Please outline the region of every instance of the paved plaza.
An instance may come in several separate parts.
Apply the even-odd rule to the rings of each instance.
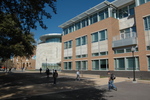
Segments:
[[[45,73],[40,74],[39,72],[27,72],[15,71],[17,72],[8,73],[0,72],[0,100],[150,100],[150,94],[149,96],[150,88],[150,81],[142,81],[138,80],[137,83],[132,83],[132,81],[126,78],[117,77],[116,81],[115,79],[115,84],[118,88],[117,92],[112,90],[111,92],[107,91],[107,88],[108,78],[101,78],[97,75],[83,75],[83,76],[80,81],[76,81],[75,78],[75,74],[69,74],[59,73],[58,83],[55,85],[53,85],[53,79],[51,74],[49,78],[47,78]]]

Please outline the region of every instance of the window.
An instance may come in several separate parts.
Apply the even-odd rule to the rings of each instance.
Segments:
[[[72,48],[72,40],[69,41],[65,42],[64,43],[64,49]]]
[[[67,70],[71,70],[72,68],[72,62],[64,62],[64,69]]]
[[[88,18],[84,19],[83,19],[81,23],[82,23],[82,28],[88,26]]]
[[[92,42],[98,42],[98,32],[94,33],[92,35]]]
[[[140,5],[150,1],[150,0],[139,0],[139,3]]]
[[[100,52],[100,56],[107,55],[108,55],[108,52]]]
[[[115,66],[116,70],[125,70],[125,63],[124,58],[118,58],[116,59],[115,60]]]
[[[72,48],[72,40],[70,41],[68,41],[68,48]]]
[[[100,62],[100,69],[103,70],[107,70],[108,68],[108,60],[106,59],[101,59]]]
[[[150,30],[150,16],[148,16],[144,18],[144,22],[145,30]]]
[[[92,70],[99,70],[99,60],[93,60],[92,63]]]
[[[106,40],[107,38],[106,34],[106,30],[101,31],[99,32],[100,34],[100,41]]]
[[[136,71],[137,70],[139,69],[139,61],[138,57],[130,57],[126,58],[126,64],[127,70],[133,70],[133,68],[134,66]]]
[[[80,70],[81,68],[81,61],[76,61],[76,70]]]
[[[83,58],[87,57],[87,54],[83,54],[82,57]]]
[[[100,21],[109,17],[108,14],[108,9],[106,9],[104,10],[99,12],[99,19]]]
[[[82,38],[82,43],[80,44],[85,45],[87,44],[87,36],[80,37]]]
[[[91,16],[90,19],[90,24],[96,23],[98,20],[97,14],[95,14]]]
[[[87,70],[87,61],[83,61],[81,62],[82,64],[82,70]]]
[[[81,58],[81,55],[76,55],[76,58]]]
[[[134,15],[134,10],[135,4],[131,4],[130,6],[129,4],[129,13],[130,15]]]
[[[64,49],[67,49],[68,47],[67,42],[64,42]]]
[[[121,9],[119,9],[119,18],[123,18],[131,15],[134,15],[134,10],[135,4],[131,4],[131,5],[125,7]]]
[[[150,56],[148,56],[148,70],[150,70]]]
[[[116,49],[115,51],[115,55],[116,54],[124,53],[124,49]]]
[[[92,53],[93,58],[95,56],[99,56],[99,53]]]
[[[75,30],[77,30],[81,28],[80,23],[81,22],[77,22],[75,25]]]
[[[78,38],[76,40],[76,46],[80,46],[81,44],[81,40],[82,39]]]

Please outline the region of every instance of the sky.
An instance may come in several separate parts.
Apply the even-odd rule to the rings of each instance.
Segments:
[[[50,12],[52,16],[52,17],[53,18],[49,19],[44,18],[44,23],[48,28],[46,30],[41,28],[39,25],[37,28],[37,30],[32,30],[30,31],[34,33],[34,36],[35,40],[39,40],[40,36],[47,34],[54,33],[62,33],[62,29],[58,27],[60,25],[82,13],[87,10],[91,8],[104,1],[105,0],[57,0],[57,2],[55,3],[57,11],[57,14],[55,14],[53,13],[51,8],[46,8],[46,10]],[[113,0],[106,0],[109,1],[115,1]]]

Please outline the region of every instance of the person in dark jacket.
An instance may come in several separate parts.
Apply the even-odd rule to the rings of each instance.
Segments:
[[[57,70],[56,70],[53,72],[54,84],[56,84],[56,80],[58,76]]]

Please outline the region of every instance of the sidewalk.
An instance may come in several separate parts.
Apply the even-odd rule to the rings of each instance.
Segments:
[[[106,85],[108,84],[108,77],[106,77],[100,78],[100,75],[85,74],[83,74],[82,76],[81,74],[81,79],[85,79],[93,81],[97,86]],[[123,77],[116,77],[115,81],[114,82],[114,83],[118,83],[127,81],[128,82],[132,82],[132,78],[130,79]],[[76,78],[76,74],[70,73],[63,73],[59,72],[59,75],[68,76],[66,77],[71,77],[74,78],[72,77]],[[136,79],[136,82],[139,83],[143,83],[150,84],[150,81],[148,80],[142,80]]]

